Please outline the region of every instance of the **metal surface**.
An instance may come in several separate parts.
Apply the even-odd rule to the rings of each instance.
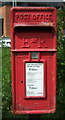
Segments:
[[[12,67],[12,107],[13,113],[18,114],[37,114],[50,113],[54,113],[56,108],[56,50],[56,9],[52,7],[51,8],[47,7],[24,7],[16,7],[12,9],[11,10],[11,22],[10,20],[11,27],[10,25],[11,31],[11,49]],[[43,82],[38,82],[38,78],[42,80],[43,78]],[[37,71],[39,75],[38,76],[40,77],[37,77]],[[41,69],[40,70],[40,65],[42,65]],[[33,89],[37,89],[37,91],[35,90],[30,90]],[[41,89],[39,88],[43,86],[43,88]],[[35,55],[31,53],[36,53]],[[40,86],[38,87],[37,85],[39,84]],[[26,92],[31,92],[31,94],[29,93]],[[39,69],[37,68],[38,66],[39,68]],[[30,77],[27,76],[30,75]],[[40,76],[41,74],[42,76],[42,77]],[[33,65],[36,64],[35,66]],[[30,63],[30,67],[29,65]],[[35,73],[34,71],[35,69]],[[38,92],[39,90],[39,94]]]

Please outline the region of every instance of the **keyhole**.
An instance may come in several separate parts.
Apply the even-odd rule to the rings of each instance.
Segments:
[[[23,83],[23,81],[20,82]]]

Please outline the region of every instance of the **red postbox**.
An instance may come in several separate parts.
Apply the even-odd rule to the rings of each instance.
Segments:
[[[56,9],[53,7],[16,7],[12,9],[11,10],[11,48],[12,66],[12,89],[13,109],[13,113],[18,114],[33,114],[50,113],[54,113],[56,108]]]

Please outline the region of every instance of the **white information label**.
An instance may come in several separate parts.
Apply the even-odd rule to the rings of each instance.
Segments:
[[[42,63],[26,63],[26,96],[28,97],[32,96],[33,97],[37,96],[35,97],[39,96],[42,96],[43,98],[44,92],[44,64]]]

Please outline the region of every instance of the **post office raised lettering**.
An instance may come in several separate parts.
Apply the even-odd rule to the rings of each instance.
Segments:
[[[31,14],[27,13],[23,13],[25,14],[20,13],[16,13],[15,16],[15,22],[24,21],[31,21],[29,20],[36,21],[42,21],[40,20],[44,21],[47,20],[48,22],[52,22],[54,20],[52,19],[53,17],[51,13],[40,13],[42,14],[37,13],[33,14],[29,13]]]

